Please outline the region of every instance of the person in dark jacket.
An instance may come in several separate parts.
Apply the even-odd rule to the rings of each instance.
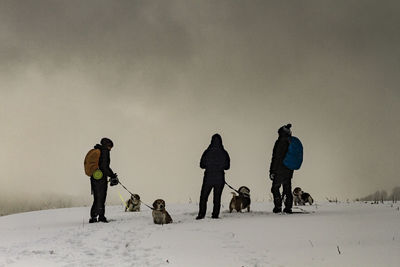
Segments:
[[[200,168],[205,169],[202,187],[200,196],[199,211],[198,215],[195,219],[203,219],[206,213],[207,203],[210,192],[213,190],[213,207],[212,218],[218,218],[220,210],[221,202],[221,197],[222,193],[225,183],[225,174],[224,170],[228,170],[230,167],[230,159],[229,155],[225,149],[224,149],[221,136],[218,134],[214,134],[211,139],[211,143],[207,149],[204,152],[201,158],[200,164]]]
[[[100,179],[95,179],[92,174],[90,179],[91,183],[91,188],[94,199],[91,209],[90,213],[91,219],[90,217],[89,223],[93,223],[98,221],[107,223],[108,222],[105,216],[105,205],[107,193],[107,189],[108,185],[107,177],[110,177],[110,185],[113,186],[119,183],[116,172],[115,174],[110,167],[110,152],[113,146],[113,142],[107,138],[102,138],[100,144],[96,144],[94,148],[96,149],[100,149],[99,168],[103,174],[103,177]]]
[[[272,158],[269,171],[269,176],[272,181],[272,186],[271,191],[273,195],[274,201],[274,207],[273,212],[278,213],[282,212],[282,199],[285,198],[285,207],[283,211],[286,213],[292,213],[292,207],[293,199],[291,185],[291,180],[293,176],[293,170],[288,169],[283,163],[283,161],[288,150],[289,144],[289,139],[291,135],[291,124],[287,124],[279,128],[278,132],[279,136],[275,143],[273,150]],[[283,188],[283,193],[281,196],[280,189],[281,185]]]

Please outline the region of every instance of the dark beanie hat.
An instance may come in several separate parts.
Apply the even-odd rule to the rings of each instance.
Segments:
[[[285,125],[280,128],[279,127],[278,134],[281,136],[290,136],[291,134],[291,130],[289,129],[293,126],[290,123],[286,125]]]
[[[112,140],[111,140],[108,138],[102,138],[100,143],[102,144],[100,145],[107,146],[113,147],[113,143]]]

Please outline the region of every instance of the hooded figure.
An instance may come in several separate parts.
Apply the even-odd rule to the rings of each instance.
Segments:
[[[273,212],[278,213],[282,211],[282,198],[285,198],[285,207],[284,212],[288,213],[292,213],[292,205],[293,199],[291,187],[291,180],[293,176],[293,170],[288,169],[283,163],[285,157],[289,147],[289,139],[292,135],[291,128],[292,124],[288,124],[279,128],[278,132],[279,136],[275,143],[272,156],[269,173],[270,173],[270,178],[272,181],[272,186],[271,191],[273,195],[274,199],[274,206]],[[283,193],[281,196],[280,190],[280,186],[284,187],[283,188]]]
[[[212,189],[213,191],[213,209],[212,218],[218,218],[220,210],[221,200],[222,191],[225,184],[225,172],[223,171],[230,169],[230,159],[229,155],[223,146],[221,136],[218,134],[214,134],[212,137],[211,142],[209,146],[204,152],[201,158],[200,163],[200,168],[205,169],[203,181],[200,198],[199,211],[198,215],[195,219],[202,219],[205,217],[207,205],[208,197]]]
[[[99,168],[103,174],[103,177],[99,179],[95,179],[93,176],[90,178],[91,184],[91,188],[94,200],[91,209],[90,213],[91,219],[90,217],[89,223],[93,223],[99,221],[104,222],[108,222],[105,216],[105,205],[107,193],[108,184],[107,177],[110,177],[110,185],[112,186],[118,184],[117,174],[113,172],[109,165],[110,165],[110,151],[113,146],[113,142],[107,138],[103,138],[100,143],[95,145],[94,148],[101,150],[99,161]]]

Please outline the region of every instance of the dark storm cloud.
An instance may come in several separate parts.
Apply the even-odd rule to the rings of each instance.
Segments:
[[[123,77],[133,72],[141,72],[148,80],[169,79],[165,73],[171,74],[170,69],[177,71],[182,70],[189,60],[193,45],[185,29],[185,25],[175,20],[171,13],[171,8],[167,3],[159,2],[148,2],[126,1],[119,2],[101,1],[90,1],[86,2],[74,1],[10,1],[2,3],[1,16],[3,41],[1,47],[2,66],[12,68],[16,65],[25,65],[34,64],[38,67],[51,72],[73,67],[81,68],[96,79],[111,77],[115,73]]]
[[[193,56],[207,61],[214,56],[216,66],[210,66],[212,71],[223,72],[253,72],[253,76],[266,76],[272,79],[280,72],[297,73],[303,67],[308,67],[316,57],[322,61],[337,57],[347,61],[356,60],[367,62],[374,60],[376,64],[381,65],[387,61],[399,55],[398,12],[398,3],[388,1],[378,6],[376,1],[305,1],[301,2],[239,1],[205,1],[201,3],[182,1],[3,1],[1,10],[2,38],[1,52],[3,64],[25,64],[29,62],[53,63],[51,67],[68,65],[74,60],[89,64],[95,71],[99,68],[106,68],[110,71],[124,72],[130,70],[163,69],[169,73],[173,71],[184,71],[188,67],[193,67]],[[159,71],[154,76],[162,75]]]

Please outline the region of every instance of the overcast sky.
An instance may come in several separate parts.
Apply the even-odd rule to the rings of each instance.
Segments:
[[[160,197],[170,202],[198,201],[203,172],[199,167],[199,160],[214,133],[220,133],[231,158],[231,168],[226,174],[226,181],[236,188],[242,185],[250,187],[253,200],[269,199],[271,183],[267,177],[273,147],[279,127],[287,123],[293,123],[293,134],[302,140],[304,147],[304,165],[294,174],[293,185],[301,187],[317,199],[328,197],[354,198],[366,195],[378,189],[388,189],[399,185],[400,160],[400,3],[395,1],[125,1],[8,1],[0,0],[0,115],[2,147],[0,157],[0,194],[19,198],[50,193],[75,196],[90,203],[90,184],[83,170],[84,155],[103,137],[112,138],[115,146],[111,153],[111,166],[125,185],[149,203]],[[119,185],[109,189],[109,199],[117,201],[119,192],[128,196]],[[231,189],[226,188],[222,200],[229,201]]]

